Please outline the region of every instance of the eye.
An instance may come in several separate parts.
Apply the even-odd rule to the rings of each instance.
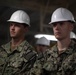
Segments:
[[[52,25],[54,28],[57,24],[58,23],[53,23]]]
[[[10,23],[10,26],[13,26],[13,23]]]
[[[15,23],[16,28],[17,27],[21,27],[22,25],[18,23]]]
[[[58,23],[61,25],[62,25],[65,23],[63,22]]]
[[[55,27],[58,25],[62,26],[63,24],[64,26],[64,22],[55,22],[57,23],[53,23],[52,26]]]

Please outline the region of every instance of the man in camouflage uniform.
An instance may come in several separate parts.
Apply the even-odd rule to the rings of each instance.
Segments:
[[[50,45],[50,40],[46,39],[48,38],[42,37],[40,38],[38,38],[36,42],[36,49],[37,53],[42,53],[46,51],[46,49],[48,49]]]
[[[45,58],[46,59],[48,58],[46,57],[48,49],[50,45],[50,40],[49,40],[44,37],[42,37],[38,39],[37,39],[36,44],[35,48],[36,46],[36,51],[38,54],[38,55],[37,59],[43,62],[44,62]],[[43,66],[43,63],[42,64]]]
[[[48,50],[50,46],[50,40],[49,40],[44,37],[40,37],[42,38],[37,39],[36,44],[36,50],[38,54],[37,59],[33,67],[30,72],[32,72],[28,75],[34,75],[32,74],[39,75],[40,75],[40,71],[39,73],[40,69],[44,66],[43,65],[46,61],[49,56]]]
[[[56,45],[53,47],[52,48],[50,51],[50,56],[47,61],[44,65],[43,70],[44,75],[47,75],[45,74],[50,75],[76,75],[76,42],[70,38],[70,33],[73,29],[73,28],[75,21],[73,16],[71,12],[65,8],[59,8],[57,9],[56,9],[52,15],[51,21],[52,22],[48,23],[53,25],[53,28],[54,34],[57,39],[58,40]]]
[[[43,64],[43,68],[37,68],[38,72],[37,70],[37,73],[35,69],[32,70],[31,75],[76,75],[76,41],[71,39],[70,37],[70,33],[73,29],[75,21],[73,16],[71,12],[65,8],[58,8],[57,11],[56,9],[52,15],[51,21],[50,23],[53,27],[54,34],[57,39],[57,44],[50,49],[48,50],[49,56],[45,63]]]
[[[25,33],[27,33],[28,29],[28,28],[30,25],[30,19],[28,15],[22,10],[17,10],[17,11],[13,13],[11,17],[8,21],[9,23],[10,21],[10,32],[11,40],[10,42],[6,44],[1,46],[0,51],[0,75],[27,75],[29,70],[31,69],[36,59],[36,53],[33,48],[25,39]]]

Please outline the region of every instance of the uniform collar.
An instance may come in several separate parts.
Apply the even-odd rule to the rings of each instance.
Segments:
[[[71,42],[67,50],[66,50],[62,53],[71,54],[72,54],[72,51],[73,53],[75,48],[76,42],[73,40],[71,40]],[[53,54],[57,57],[58,55],[58,51],[57,44],[55,44],[52,49],[53,50]]]
[[[71,40],[71,42],[68,48],[65,52],[65,53],[70,54],[73,52],[74,52],[76,43],[74,40]]]
[[[12,52],[11,49],[11,41],[9,42],[5,45],[1,46],[8,52],[6,53],[11,53]],[[25,45],[26,48],[27,46],[25,44],[26,43],[28,42],[25,40],[23,42],[14,49],[15,50],[19,52],[21,52],[23,48],[24,44]]]

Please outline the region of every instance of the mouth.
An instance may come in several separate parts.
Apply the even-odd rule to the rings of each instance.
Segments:
[[[9,33],[13,34],[16,32],[12,31]]]
[[[55,34],[60,34],[60,32],[55,32]]]
[[[61,32],[55,32],[56,37],[57,36],[60,36],[61,34]]]

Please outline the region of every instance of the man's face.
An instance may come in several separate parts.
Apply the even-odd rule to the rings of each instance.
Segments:
[[[13,38],[18,38],[24,36],[24,35],[26,31],[26,26],[25,28],[22,24],[18,23],[10,23],[10,36]]]
[[[70,37],[70,32],[72,31],[73,27],[72,23],[64,21],[60,22],[57,22],[53,24],[53,29],[55,37],[60,40],[61,39],[67,38]]]
[[[44,52],[48,47],[44,45],[37,45],[36,48],[37,52]]]

